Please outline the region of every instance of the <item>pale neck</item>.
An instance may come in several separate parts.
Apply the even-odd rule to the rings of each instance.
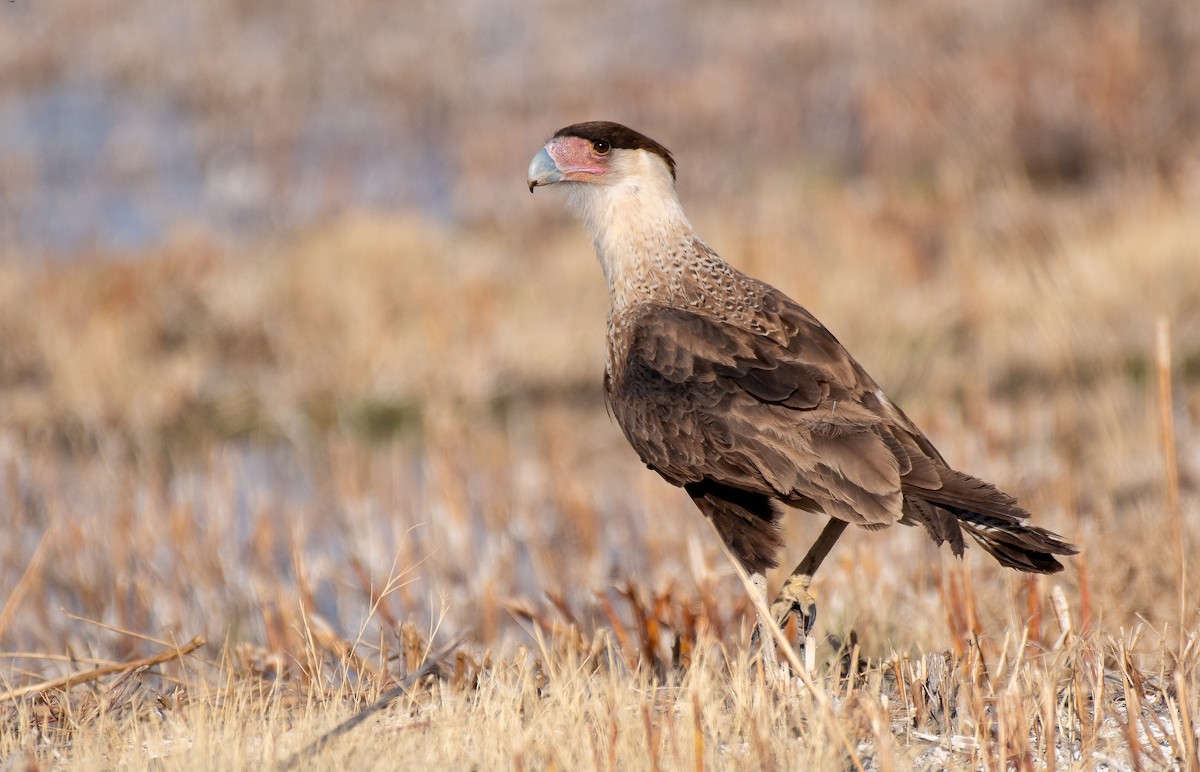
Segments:
[[[613,307],[617,309],[640,302],[675,299],[685,291],[684,269],[696,256],[699,238],[681,206],[669,175],[642,175],[632,180],[603,185],[581,185],[572,190],[572,206],[581,217],[594,246],[605,277]]]

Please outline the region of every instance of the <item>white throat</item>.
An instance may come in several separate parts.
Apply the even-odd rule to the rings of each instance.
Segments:
[[[569,205],[581,219],[592,240],[604,274],[614,309],[677,291],[686,259],[695,253],[698,238],[679,201],[672,176],[664,163],[656,155],[639,150],[623,152],[612,160],[606,180],[598,183],[577,183],[569,186]]]

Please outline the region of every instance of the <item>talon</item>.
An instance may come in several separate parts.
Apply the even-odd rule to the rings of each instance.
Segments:
[[[804,574],[788,576],[779,592],[779,596],[769,608],[781,628],[792,634],[790,628],[793,621],[796,625],[799,638],[808,638],[817,621],[817,601],[809,592],[809,587],[812,583],[812,577]],[[794,640],[790,633],[787,640]]]
[[[785,582],[771,608],[772,616],[785,633],[785,637],[798,649],[803,647],[805,642],[815,625],[817,610],[815,600],[808,591],[811,583],[811,576],[801,574],[792,576]]]
[[[811,576],[797,573],[786,580],[775,600],[770,606],[771,617],[783,632],[785,638],[801,657],[802,661],[807,661],[807,642],[816,622],[817,609],[815,600],[808,590],[811,584]],[[762,624],[755,626],[750,642],[752,649],[762,646]]]

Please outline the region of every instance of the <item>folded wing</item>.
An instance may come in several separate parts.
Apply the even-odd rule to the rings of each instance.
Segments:
[[[758,329],[748,329],[690,310],[655,304],[639,305],[614,322],[613,360],[606,386],[612,411],[643,462],[674,484],[684,487],[749,570],[760,571],[775,564],[781,540],[772,501],[816,511],[871,529],[896,523],[923,524],[936,543],[949,542],[956,555],[964,548],[961,526],[1004,564],[1032,571],[1054,571],[1062,567],[1050,556],[1070,547],[1049,533],[1020,523],[1029,515],[1016,501],[988,484],[951,469],[928,440],[816,319],[778,292],[764,286]]]

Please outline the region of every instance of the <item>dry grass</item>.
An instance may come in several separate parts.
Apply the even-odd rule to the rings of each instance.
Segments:
[[[708,644],[685,672],[660,681],[625,669],[603,640],[587,648],[568,635],[547,640],[539,652],[479,671],[463,662],[398,702],[391,712],[303,762],[318,768],[344,763],[360,768],[390,768],[398,764],[447,764],[454,767],[690,768],[847,767],[1029,766],[1037,758],[1055,757],[1058,766],[1130,765],[1130,738],[1140,737],[1140,761],[1149,768],[1173,759],[1182,766],[1194,751],[1194,738],[1172,736],[1169,727],[1181,725],[1179,697],[1193,698],[1195,682],[1174,684],[1131,664],[1122,641],[1074,640],[1059,651],[1016,662],[989,677],[972,660],[939,655],[864,665],[852,679],[824,673],[816,678],[822,700],[794,685],[770,688],[741,660],[727,661],[721,648]],[[139,700],[121,694],[101,705],[84,699],[74,708],[88,728],[72,732],[71,757],[82,765],[151,765],[156,768],[255,767],[276,762],[371,698],[373,690],[334,686],[321,693],[279,684],[246,684],[237,690]],[[43,742],[51,743],[68,732],[51,728]],[[537,662],[555,663],[544,671]]]
[[[1200,109],[1195,4],[982,5],[932,0],[899,7],[665,4],[629,35],[619,2],[594,9],[585,28],[556,3],[517,12],[499,34],[469,3],[329,4],[217,2],[164,16],[156,4],[100,1],[72,10],[17,2],[0,21],[0,105],[41,84],[84,83],[179,110],[205,167],[219,180],[261,174],[264,220],[315,190],[322,201],[278,230],[230,239],[210,211],[172,227],[160,245],[39,262],[16,228],[0,228],[0,767],[259,768],[293,758],[311,768],[919,768],[1196,768],[1200,705],[1199,572],[1185,561],[1200,542],[1200,231],[1196,183]],[[975,549],[960,564],[914,529],[847,533],[817,579],[820,645],[810,687],[751,665],[745,647],[752,618],[742,587],[688,499],[639,465],[601,405],[604,289],[588,245],[551,195],[528,197],[519,173],[546,132],[597,112],[649,129],[677,152],[685,202],[705,237],[732,261],[786,290],[826,322],[954,463],[1020,496],[1039,520],[1083,547],[1060,576],[1032,578],[1001,570]],[[442,179],[433,201],[385,200],[404,213],[383,216],[340,186],[339,165],[378,129],[394,135],[400,166],[432,152],[413,185]],[[0,227],[12,224],[49,176],[16,145],[0,151]],[[421,668],[429,653],[464,635],[463,643],[389,708],[315,752],[310,744]],[[93,186],[141,179],[140,135],[113,130]],[[327,169],[294,171],[314,125],[333,134]],[[785,565],[799,557],[822,523],[791,517]],[[1162,370],[1155,330],[1166,328],[1171,369]],[[678,30],[691,47],[662,46],[659,30]]]
[[[9,702],[1,753],[42,763],[244,767],[287,758],[420,663],[426,640],[468,635],[460,654],[395,708],[329,745],[318,762],[386,766],[443,758],[459,766],[684,766],[841,765],[941,767],[1031,763],[1054,745],[1060,766],[1142,762],[1149,767],[1193,752],[1174,728],[1198,716],[1193,569],[1182,636],[1153,364],[1155,320],[1171,321],[1184,540],[1197,544],[1197,377],[1200,226],[1185,206],[1149,199],[1109,222],[1083,204],[1045,203],[1045,254],[1030,261],[1024,243],[994,243],[965,219],[951,226],[941,259],[922,266],[892,238],[893,224],[855,198],[797,191],[821,233],[795,253],[793,233],[744,228],[707,214],[713,241],[812,305],[899,397],[953,460],[1001,482],[1028,502],[1041,523],[1077,539],[1084,551],[1060,577],[1028,580],[1000,570],[973,550],[962,568],[912,530],[849,534],[818,579],[824,637],[815,679],[823,698],[761,680],[743,660],[750,616],[741,589],[685,497],[639,467],[604,412],[595,386],[604,300],[596,268],[572,225],[551,238],[445,230],[413,221],[349,220],[239,256],[197,243],[176,245],[137,260],[5,269],[6,396],[0,462],[8,535],[0,549],[7,600],[0,621],[7,690],[76,672],[78,686],[32,690]],[[144,670],[133,666],[201,634],[209,644]],[[790,547],[800,553],[820,523],[793,517]],[[1059,592],[1073,631],[1065,635],[1052,595]],[[846,664],[853,638],[862,673]],[[119,666],[84,683],[93,666]]]

